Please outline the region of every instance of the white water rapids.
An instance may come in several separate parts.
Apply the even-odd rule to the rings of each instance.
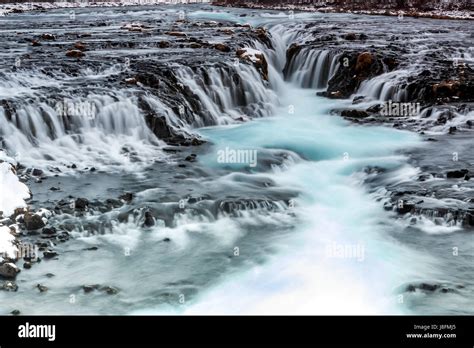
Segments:
[[[47,188],[35,186],[38,201],[58,200],[67,194],[103,200],[128,191],[134,191],[133,214],[140,215],[148,208],[162,212],[177,211],[170,223],[157,216],[155,226],[144,228],[139,219],[118,220],[120,209],[101,214],[86,214],[82,217],[59,213],[56,224],[75,224],[71,241],[59,246],[59,259],[41,262],[19,276],[25,279],[17,293],[0,293],[0,315],[17,308],[28,314],[394,314],[418,313],[411,304],[420,295],[403,292],[407,284],[428,279],[441,282],[447,277],[442,268],[443,259],[434,257],[424,247],[401,242],[407,231],[403,225],[396,222],[378,199],[386,192],[379,186],[379,196],[369,192],[364,183],[367,167],[394,171],[391,180],[409,181],[418,174],[418,169],[411,166],[403,152],[423,146],[420,137],[414,133],[378,126],[358,126],[330,113],[333,109],[350,104],[351,100],[332,100],[317,96],[316,91],[324,88],[338,67],[338,55],[326,50],[305,50],[291,63],[285,77],[286,51],[291,43],[308,41],[311,37],[303,30],[305,21],[323,19],[323,14],[296,14],[298,25],[289,29],[286,17],[275,13],[260,13],[247,19],[238,16],[247,10],[222,11],[207,7],[186,13],[190,19],[240,22],[266,26],[271,35],[273,50],[256,41],[248,45],[251,49],[263,52],[269,64],[269,82],[263,81],[259,72],[250,64],[235,65],[231,60],[215,67],[202,66],[197,71],[174,62],[174,72],[179,82],[191,89],[205,111],[186,121],[150,91],[144,98],[153,110],[163,116],[171,127],[199,133],[209,144],[190,150],[198,153],[196,164],[187,163],[185,169],[178,168],[164,148],[168,146],[156,137],[146,124],[133,89],[88,91],[82,95],[97,111],[92,118],[62,118],[53,103],[40,102],[40,87],[55,88],[68,100],[75,98],[74,84],[81,79],[92,81],[99,77],[112,77],[126,68],[122,66],[97,70],[79,69],[75,78],[35,74],[9,73],[0,76],[0,97],[20,101],[21,107],[15,115],[9,117],[7,108],[0,107],[0,133],[3,147],[23,165],[61,176],[47,179]],[[381,75],[360,85],[359,92],[374,100],[403,99],[403,91],[394,89],[398,72]],[[253,151],[258,159],[255,167],[220,162],[217,154],[226,149]],[[177,10],[128,10],[118,15],[115,9],[98,10],[104,17],[125,16],[129,20],[147,16],[176,17]],[[115,296],[82,292],[83,284],[113,285],[121,291]],[[235,216],[224,210],[226,200],[245,201],[256,210],[243,210]],[[85,234],[88,224],[98,224],[110,221],[110,231],[102,235]],[[178,210],[180,199],[194,194],[203,199],[187,210]],[[51,289],[45,294],[30,293],[40,281]],[[445,302],[445,312],[461,311],[464,305],[461,301],[458,307]],[[81,169],[95,167],[97,174],[73,171],[72,163]],[[47,190],[53,183],[63,191],[51,193]],[[339,25],[350,17],[334,15]],[[236,71],[240,77],[239,83],[227,71]],[[52,14],[60,19],[69,15],[59,11]],[[76,15],[86,17],[88,9]],[[56,275],[45,280],[46,272]],[[94,252],[84,248],[99,246]],[[289,206],[284,202],[293,197]]]

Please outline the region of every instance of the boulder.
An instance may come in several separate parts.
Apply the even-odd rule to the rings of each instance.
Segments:
[[[75,208],[79,210],[85,210],[89,205],[89,201],[87,199],[83,198],[77,198],[74,203]]]
[[[80,50],[75,49],[71,49],[66,52],[66,55],[67,57],[80,58],[85,56],[85,53]]]
[[[222,52],[230,52],[231,50],[229,46],[225,44],[221,43],[219,43],[214,45],[214,48]]]
[[[464,178],[467,174],[468,176],[469,171],[466,169],[464,169],[460,170],[448,171],[446,175],[448,179],[455,179]]]
[[[15,278],[20,271],[20,269],[13,263],[8,262],[0,265],[0,276],[4,278],[11,279]]]
[[[30,212],[26,212],[24,215],[23,219],[25,224],[26,229],[30,231],[37,230],[44,227],[46,225],[45,224],[41,216]]]

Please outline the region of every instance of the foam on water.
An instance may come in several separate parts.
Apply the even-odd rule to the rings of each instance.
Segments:
[[[400,313],[407,310],[397,304],[395,288],[401,283],[408,281],[413,273],[408,264],[431,265],[430,257],[397,244],[390,234],[398,226],[387,223],[388,217],[381,206],[365,192],[359,176],[354,173],[370,165],[394,167],[403,165],[404,157],[393,156],[396,151],[418,144],[417,137],[409,133],[378,127],[354,127],[337,117],[326,115],[330,103],[308,91],[288,86],[288,93],[281,105],[291,102],[296,106],[294,113],[288,114],[286,106],[280,108],[277,116],[237,126],[207,128],[200,132],[213,142],[216,150],[225,147],[240,148],[239,144],[245,144],[246,148],[264,151],[269,148],[289,150],[308,160],[297,162],[285,170],[278,169],[268,176],[280,187],[296,189],[300,192],[293,211],[301,221],[295,231],[276,241],[278,252],[269,258],[266,263],[232,275],[199,296],[181,310],[162,307],[156,309],[133,312],[137,314],[152,313],[220,314],[365,314]],[[355,254],[339,256],[330,251],[338,246],[349,247]],[[227,166],[215,160],[215,152],[211,150],[209,155],[201,160],[212,166]]]

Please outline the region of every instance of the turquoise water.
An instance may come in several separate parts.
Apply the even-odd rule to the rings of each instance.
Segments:
[[[403,313],[407,310],[399,304],[395,288],[410,279],[412,270],[407,265],[411,262],[420,263],[426,256],[398,245],[389,233],[398,227],[391,225],[387,214],[365,191],[358,173],[367,166],[394,168],[404,165],[406,159],[396,152],[419,145],[419,138],[414,134],[381,127],[361,127],[350,124],[339,117],[327,115],[334,103],[315,96],[314,91],[298,89],[288,84],[278,112],[274,117],[257,120],[236,126],[201,129],[201,134],[214,144],[214,148],[200,160],[208,166],[226,168],[233,165],[218,162],[216,153],[224,148],[254,150],[260,155],[272,151],[284,151],[291,154],[285,163],[264,173],[279,186],[290,189],[297,189],[300,193],[294,203],[293,212],[302,220],[294,232],[279,240],[276,254],[266,263],[228,277],[225,281],[199,296],[185,309],[184,313],[284,314],[356,314]],[[251,168],[242,163],[236,169],[241,169],[249,175],[263,175],[261,167]],[[354,251],[337,256],[335,250],[341,245]]]

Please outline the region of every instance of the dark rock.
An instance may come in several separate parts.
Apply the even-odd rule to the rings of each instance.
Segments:
[[[21,314],[20,310],[16,309],[11,312],[10,313],[10,314],[15,315],[20,315]]]
[[[214,48],[217,50],[224,52],[230,52],[231,50],[231,49],[228,45],[220,43],[216,44],[215,43]]]
[[[30,269],[32,266],[31,262],[28,262],[28,261],[24,263],[23,266],[25,269]]]
[[[133,199],[133,193],[127,192],[123,194],[118,198],[128,203],[130,203]]]
[[[77,198],[75,201],[74,205],[76,209],[81,210],[85,210],[89,205],[89,201],[87,199],[83,198]]]
[[[415,203],[408,201],[403,201],[403,203],[399,204],[397,204],[396,209],[398,213],[403,215],[409,213],[413,212],[415,207]]]
[[[42,233],[48,235],[53,235],[57,233],[55,232],[57,232],[55,227],[45,227],[44,229],[43,227]]]
[[[164,33],[167,34],[165,35],[180,37],[187,37],[187,34],[183,32],[169,31]]]
[[[194,154],[192,154],[188,156],[185,159],[185,161],[191,162],[195,162],[196,160],[196,155]]]
[[[67,57],[80,58],[85,56],[85,53],[80,50],[73,49],[66,51],[66,55]]]
[[[355,33],[349,33],[345,35],[344,38],[346,40],[352,41],[357,39],[357,37]]]
[[[461,169],[463,170],[456,170],[447,172],[446,176],[447,176],[448,179],[456,179],[463,178],[470,172],[466,169]]]
[[[45,224],[42,219],[39,215],[28,212],[27,211],[24,215],[24,221],[26,229],[30,231],[37,230],[44,227],[46,225]]]
[[[13,263],[7,262],[0,265],[0,276],[4,278],[10,279],[14,279],[20,271],[20,269]]]
[[[74,44],[74,48],[81,51],[85,51],[86,49],[86,45],[82,42],[79,41]]]
[[[110,286],[105,286],[101,288],[100,287],[100,291],[106,292],[106,293],[110,295],[114,295],[118,293],[119,291],[118,289]]]
[[[47,287],[41,284],[37,284],[36,286],[39,290],[41,292],[45,292],[49,289]]]
[[[98,289],[101,286],[97,284],[93,284],[95,285],[85,285],[82,287],[84,292],[87,293],[89,293],[93,291]]]
[[[43,252],[43,257],[46,259],[50,259],[55,257],[58,256],[58,253],[54,251],[50,250],[47,250]]]
[[[155,225],[155,219],[150,211],[146,211],[144,215],[144,220],[143,227],[151,227]]]
[[[172,44],[168,41],[160,41],[159,43],[159,47],[162,48],[169,48],[171,45]]]
[[[356,118],[365,118],[369,116],[370,115],[366,112],[361,110],[344,110],[341,112],[341,116],[345,117]]]
[[[41,35],[41,39],[46,40],[56,40],[56,38],[53,34],[47,33],[45,33]]]

